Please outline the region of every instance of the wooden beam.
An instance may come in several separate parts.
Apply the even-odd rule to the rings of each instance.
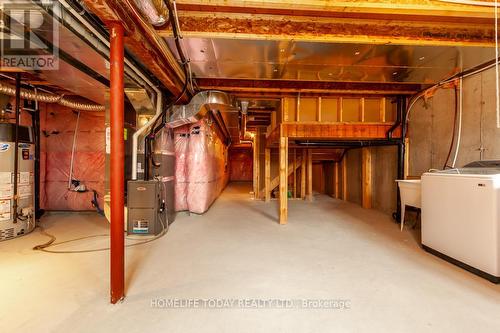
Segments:
[[[306,198],[306,188],[307,160],[307,150],[302,148],[301,172],[301,198],[304,199]]]
[[[279,186],[279,173],[278,176],[277,176],[270,181],[270,184],[269,189],[271,193],[275,188]],[[288,164],[288,176],[292,175],[293,171],[293,162]],[[265,189],[261,190],[260,196],[263,197],[265,196],[265,191],[263,190]],[[299,168],[301,161],[301,159],[300,158],[297,164],[297,168]]]
[[[318,100],[317,107],[317,113],[316,120],[319,122],[323,121],[322,120],[321,107],[322,109],[322,99],[323,98],[319,97],[316,99]]]
[[[347,154],[345,154],[342,160],[342,180],[343,178],[342,185],[342,198],[345,202],[346,201],[348,200],[348,196],[347,177]]]
[[[386,98],[384,97],[382,97],[380,102],[380,106],[379,115],[380,122],[386,122]]]
[[[260,131],[259,129],[256,133],[255,137],[253,139],[253,181],[254,199],[259,199],[260,193],[259,194],[260,174],[260,162],[259,153],[260,149],[259,145],[260,141]]]
[[[407,179],[409,175],[409,170],[410,162],[409,164],[410,152],[410,147],[409,138],[405,138],[405,152],[404,161],[405,165],[404,166],[404,179]]]
[[[439,22],[481,24],[489,24],[494,17],[491,8],[479,6],[472,6],[425,0],[390,0],[328,1],[308,0],[299,2],[292,0],[258,1],[238,0],[178,0],[177,7],[179,11],[192,11],[212,13],[216,12],[223,13],[254,14],[258,16],[267,15],[298,16],[305,16],[315,18],[331,18],[360,19],[372,19],[386,21],[402,20],[412,22]]]
[[[280,137],[279,158],[280,163],[279,166],[279,175],[280,179],[279,190],[280,195],[279,216],[279,224],[286,224],[288,216],[288,137]]]
[[[363,208],[372,208],[372,161],[371,148],[367,147],[362,148],[362,204]]]
[[[312,184],[313,180],[312,159],[312,150],[308,148],[307,165],[307,200],[309,201],[313,201],[313,188]]]
[[[237,39],[266,40],[315,42],[332,43],[355,43],[384,44],[392,43],[402,45],[451,46],[492,46],[494,42],[494,29],[489,21],[482,24],[461,22],[461,23],[410,22],[397,19],[389,21],[385,20],[365,19],[352,20],[344,18],[306,17],[294,15],[266,15],[202,12],[190,12],[180,12],[179,19],[180,25],[184,37],[197,38],[214,38]],[[170,27],[159,31],[160,36],[167,37],[172,35]]]
[[[156,31],[142,17],[133,1],[129,0],[116,1],[114,0],[84,0],[83,4],[104,23],[111,22],[119,22],[125,26],[125,44],[127,48],[173,95],[178,95],[182,90],[185,79],[184,73],[166,43],[164,39],[158,37]],[[181,98],[181,102],[189,100],[189,94],[186,94]]]
[[[271,190],[272,190],[270,185],[271,179],[271,149],[266,147],[265,152],[265,193],[264,197],[266,202],[269,202],[271,197]]]
[[[338,100],[337,113],[338,111],[338,120],[339,122],[343,122],[343,97],[339,97]]]
[[[340,175],[339,170],[339,162],[335,162],[334,165],[334,197],[337,199],[339,199],[340,195],[339,188],[340,178],[339,180]]]
[[[293,149],[293,198],[295,199],[297,196],[297,154],[296,149]]]
[[[283,80],[266,80],[238,79],[208,78],[197,78],[197,84],[203,89],[216,89],[231,92],[258,92],[262,93],[269,92],[275,92],[282,93],[287,92],[302,93],[317,93],[321,92],[330,93],[342,93],[357,92],[361,91],[365,94],[373,94],[378,93],[386,95],[400,94],[401,95],[411,95],[421,90],[423,85],[408,83],[382,83],[360,82],[315,81]]]
[[[365,122],[365,99],[363,96],[360,100],[360,116],[361,122]]]

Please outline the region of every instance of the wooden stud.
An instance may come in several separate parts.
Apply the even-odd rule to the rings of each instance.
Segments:
[[[258,129],[253,140],[253,181],[254,199],[259,199],[259,195],[260,175],[260,160],[259,155],[260,149],[259,145],[260,141],[260,129]]]
[[[381,98],[380,107],[380,114],[379,119],[380,117],[380,122],[386,123],[386,98],[384,97]]]
[[[363,208],[372,208],[372,159],[371,148],[367,147],[362,148],[362,204]]]
[[[320,97],[318,97],[317,106],[317,121],[320,122],[322,121],[322,116],[321,112],[322,104],[322,98]]]
[[[280,195],[279,220],[280,224],[287,224],[288,206],[288,137],[280,137],[279,155],[280,163],[279,167],[280,177],[279,191]]]
[[[289,103],[288,98],[282,98],[282,104],[281,102],[282,108],[281,106],[282,118],[282,122],[288,122],[288,108],[289,110],[288,103]]]
[[[347,154],[345,154],[342,160],[342,180],[343,178],[342,185],[342,199],[346,201],[348,200],[347,181]]]
[[[266,147],[265,152],[265,202],[269,202],[271,198],[271,190],[270,186],[271,178],[271,149]]]
[[[338,100],[338,108],[337,106],[338,114],[338,120],[339,122],[343,122],[343,97],[339,97]]]
[[[307,162],[307,150],[303,148],[302,152],[301,171],[301,198],[304,199],[306,198],[306,178],[307,170],[306,172],[307,166],[306,168]]]
[[[294,199],[298,196],[296,196],[297,190],[297,162],[296,149],[294,149],[293,152],[293,197]]]
[[[312,150],[308,148],[307,167],[307,200],[309,201],[313,201],[313,193],[312,184],[313,186],[312,179],[313,175],[312,174]]]
[[[404,179],[407,179],[409,175],[409,168],[410,164],[409,163],[410,153],[410,149],[409,138],[405,138],[405,144],[404,167]]]
[[[300,97],[301,99],[300,92],[297,96],[296,101],[296,122],[299,122],[300,120]]]
[[[365,120],[365,99],[363,96],[360,100],[360,118],[361,122],[364,122]]]
[[[334,197],[337,199],[339,199],[340,195],[339,190],[339,181],[340,183],[339,175],[340,177],[339,170],[339,162],[335,162],[334,165]]]

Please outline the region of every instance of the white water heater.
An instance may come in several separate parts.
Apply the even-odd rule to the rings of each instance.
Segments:
[[[15,167],[15,124],[9,123],[0,123],[0,241],[14,238],[29,233],[34,229],[35,225],[34,206],[35,208],[34,183],[34,166],[35,152],[33,131],[31,127],[18,126],[18,162],[17,183],[14,179]],[[17,193],[17,208],[15,213],[15,211],[15,193]],[[16,182],[17,192],[14,188]]]

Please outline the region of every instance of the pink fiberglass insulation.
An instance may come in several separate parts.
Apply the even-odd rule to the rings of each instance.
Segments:
[[[189,126],[185,126],[178,128],[174,131],[176,160],[175,163],[175,211],[184,211],[188,210],[187,195],[187,186],[188,182],[187,177],[187,156],[189,144]]]
[[[208,123],[206,118],[191,126],[188,151],[186,160],[187,170],[187,202],[189,211],[198,214],[205,213],[220,194],[226,185],[228,180],[227,159],[227,148],[216,133]]]
[[[48,210],[95,210],[91,203],[93,196],[92,189],[98,192],[100,208],[104,207],[102,200],[104,194],[105,168],[105,132],[104,113],[90,112],[81,112],[78,126],[74,157],[72,179],[77,180],[87,188],[88,192],[77,192],[68,190],[68,183],[70,171],[72,147],[76,124],[77,114],[70,109],[59,105],[52,104],[45,106],[44,125],[42,121],[42,143],[41,176],[42,181],[41,188],[41,207]]]

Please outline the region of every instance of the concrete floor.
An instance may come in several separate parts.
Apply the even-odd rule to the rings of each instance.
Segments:
[[[52,254],[32,251],[31,247],[47,240],[38,230],[22,238],[0,243],[0,332],[283,332],[386,331],[409,332],[498,332],[500,328],[500,287],[464,271],[421,250],[413,230],[405,230],[402,234],[387,215],[323,196],[317,196],[314,202],[290,201],[289,225],[281,226],[276,223],[277,202],[267,203],[250,200],[248,184],[231,184],[205,216],[188,216],[181,213],[166,236],[152,243],[127,249],[127,297],[123,303],[115,305],[108,304],[109,252],[78,254]],[[276,308],[254,309],[182,309],[152,308],[152,299],[343,299],[349,301],[350,309],[284,309]],[[106,233],[108,225],[104,219],[92,213],[52,213],[42,219],[47,231],[57,236],[59,241],[87,235]],[[107,245],[107,238],[101,237],[59,246],[60,250],[96,248]]]

